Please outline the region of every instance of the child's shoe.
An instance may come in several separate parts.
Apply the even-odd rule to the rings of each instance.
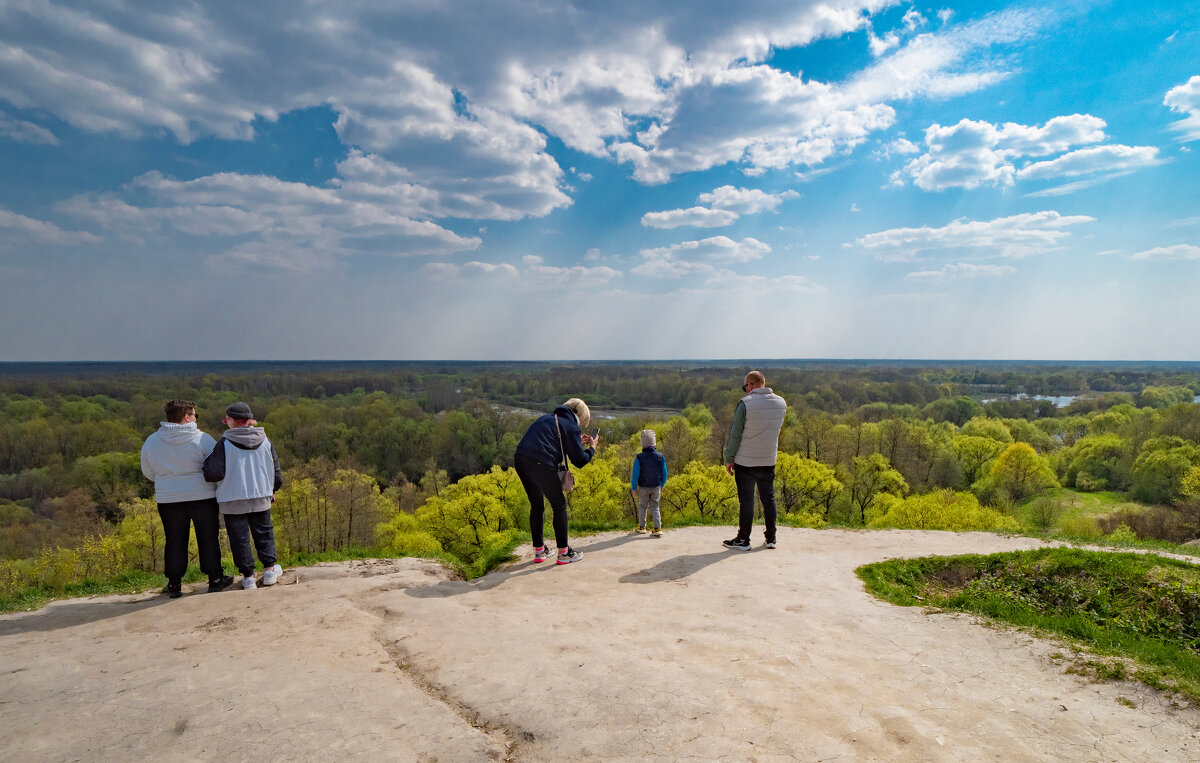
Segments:
[[[265,570],[262,582],[262,586],[270,586],[275,584],[282,574],[283,570],[280,564],[276,564]]]
[[[638,534],[643,534],[646,532],[646,528],[642,525],[638,525],[635,529],[635,533]]]
[[[662,537],[662,531],[661,527],[655,527],[651,533],[651,537]]]

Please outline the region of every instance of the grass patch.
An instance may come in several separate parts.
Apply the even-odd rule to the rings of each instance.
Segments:
[[[996,554],[894,560],[860,567],[856,571],[870,593],[900,606],[920,605],[979,614],[1004,622],[1067,638],[1094,655],[1117,659],[1075,659],[1071,669],[1103,681],[1135,678],[1157,688],[1176,691],[1200,705],[1200,566],[1151,554],[1110,553],[1058,548]]]

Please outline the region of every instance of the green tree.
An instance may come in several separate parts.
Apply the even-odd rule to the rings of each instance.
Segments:
[[[890,494],[901,496],[908,490],[908,486],[902,475],[892,467],[885,457],[879,453],[873,453],[868,456],[855,458],[850,485],[850,504],[858,508],[860,523],[865,525],[867,512],[880,494]]]
[[[982,507],[976,497],[972,493],[942,489],[927,494],[910,496],[905,498],[886,493],[879,496],[872,510],[869,525],[873,527],[889,527],[957,531],[1016,531],[1021,528],[1017,520],[994,510]]]
[[[843,489],[842,483],[837,480],[833,469],[817,461],[786,452],[779,452],[775,475],[775,494],[778,510],[785,514],[816,514],[826,521],[833,502]]]
[[[670,475],[662,492],[661,503],[663,509],[675,512],[680,518],[707,521],[728,521],[736,517],[738,509],[736,487],[723,466],[706,466],[698,461],[691,461],[681,472]]]
[[[1194,466],[1200,465],[1200,447],[1177,437],[1166,436],[1145,441],[1133,465],[1131,477],[1131,493],[1136,499],[1150,503],[1176,503],[1183,495],[1183,479]]]
[[[1084,491],[1115,490],[1125,490],[1129,484],[1131,463],[1127,443],[1117,434],[1095,434],[1082,438],[1064,454],[1064,484]]]
[[[1018,501],[1059,484],[1048,464],[1027,442],[1013,442],[996,459],[987,475],[976,484],[975,493],[983,499],[993,502],[1000,501],[1006,496],[1013,501]]]
[[[990,470],[992,461],[1004,451],[1004,444],[997,440],[972,434],[959,434],[949,441],[962,472],[962,479],[966,480],[967,485],[971,485]]]

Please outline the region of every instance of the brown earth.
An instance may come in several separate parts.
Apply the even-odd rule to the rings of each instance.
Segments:
[[[1200,759],[1200,712],[1135,683],[1094,683],[1063,671],[1058,645],[967,617],[893,606],[868,596],[852,570],[860,564],[892,557],[1035,548],[1036,540],[978,533],[805,531],[782,528],[777,550],[727,551],[719,545],[729,529],[688,527],[660,538],[609,533],[578,540],[585,559],[574,565],[533,564],[529,548],[521,561],[473,582],[456,581],[438,564],[418,559],[356,562],[289,570],[276,588],[203,594],[196,590],[175,601],[153,594],[59,601],[35,612],[0,616],[0,759],[5,760],[434,760],[1041,760],[1128,761]]]

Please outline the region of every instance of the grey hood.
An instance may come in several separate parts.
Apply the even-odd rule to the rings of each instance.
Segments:
[[[223,438],[244,449],[251,450],[257,449],[266,439],[264,428],[253,426],[246,426],[229,429],[225,432]]]
[[[157,434],[160,439],[167,444],[174,446],[186,445],[200,441],[202,433],[195,422],[182,423],[160,422],[160,427]]]

